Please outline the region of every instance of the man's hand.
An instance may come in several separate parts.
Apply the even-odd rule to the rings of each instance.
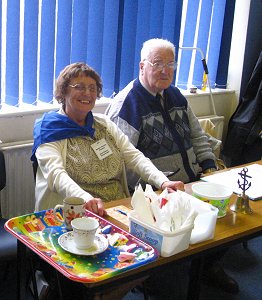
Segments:
[[[205,170],[204,169],[203,173],[206,174],[212,173],[218,170],[215,168],[209,168]]]

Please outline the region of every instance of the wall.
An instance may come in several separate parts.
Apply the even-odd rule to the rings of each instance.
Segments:
[[[229,62],[228,71],[228,88],[236,91],[237,99],[239,99],[240,89],[242,77],[243,69],[244,54],[245,52],[246,36],[249,18],[250,0],[246,0],[242,1],[236,1],[235,6],[235,10],[233,28],[231,45]]]
[[[17,143],[27,141],[33,139],[33,128],[35,120],[41,116],[45,110],[40,110],[36,111],[28,112],[25,114],[20,114],[16,113],[1,115],[0,113],[0,140],[4,143]],[[225,117],[225,125],[224,129],[226,130],[227,124],[230,117],[234,111],[237,103],[234,91],[221,91],[219,92],[214,92],[213,95],[214,101],[218,115],[221,115]],[[192,107],[194,112],[198,116],[203,116],[213,114],[210,99],[209,93],[203,93],[199,92],[198,94],[190,95],[186,95],[186,96]],[[108,99],[102,99],[98,100],[94,109],[94,112],[103,113],[108,105]],[[109,101],[114,101],[110,99]]]

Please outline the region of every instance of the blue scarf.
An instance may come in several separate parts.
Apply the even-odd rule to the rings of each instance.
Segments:
[[[94,120],[92,112],[87,113],[86,122],[85,126],[81,126],[69,118],[65,115],[60,114],[55,111],[50,111],[50,112],[43,114],[43,116],[35,121],[34,132],[34,144],[32,149],[32,153],[31,160],[36,162],[35,152],[38,147],[42,144],[56,141],[64,139],[76,137],[81,136],[87,136],[94,137],[95,129],[93,128],[93,124]]]

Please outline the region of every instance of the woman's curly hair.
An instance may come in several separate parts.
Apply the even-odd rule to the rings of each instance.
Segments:
[[[83,62],[76,62],[78,63],[73,63],[67,66],[62,70],[57,78],[56,82],[55,91],[54,95],[56,100],[64,106],[65,104],[65,96],[67,92],[67,89],[69,85],[72,78],[76,78],[76,77],[84,75],[84,76],[93,78],[96,82],[97,90],[97,98],[99,99],[102,95],[102,82],[100,77],[95,70]]]

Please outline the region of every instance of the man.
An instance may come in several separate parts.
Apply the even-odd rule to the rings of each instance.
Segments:
[[[211,171],[216,169],[215,160],[215,156],[212,152],[206,135],[201,128],[197,118],[192,111],[187,101],[177,88],[172,85],[174,71],[176,67],[175,56],[175,47],[171,42],[160,39],[152,39],[144,43],[141,53],[141,57],[139,78],[128,84],[114,99],[106,112],[110,117],[122,130],[130,139],[133,144],[148,157],[162,171],[170,175],[170,179],[174,180],[178,179],[186,183],[194,181],[199,178],[199,173]],[[135,174],[129,172],[129,185],[133,190],[139,178]]]
[[[145,42],[141,51],[141,60],[139,66],[139,78],[131,82],[121,91],[116,96],[108,108],[106,112],[109,116],[121,129],[130,139],[133,144],[149,158],[162,171],[170,175],[170,179],[175,180],[180,180],[185,183],[194,181],[198,179],[201,173],[211,172],[216,170],[215,157],[208,142],[208,138],[201,128],[197,118],[192,111],[189,104],[186,99],[172,83],[176,66],[175,57],[175,47],[171,42],[161,39],[152,39]],[[208,283],[218,286],[228,292],[234,293],[238,293],[238,286],[236,282],[226,274],[222,268],[216,261],[225,253],[215,253],[215,255],[206,257],[204,269],[204,277]],[[139,179],[134,174],[129,172],[128,182],[133,189]]]

